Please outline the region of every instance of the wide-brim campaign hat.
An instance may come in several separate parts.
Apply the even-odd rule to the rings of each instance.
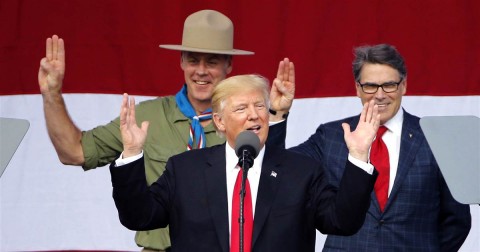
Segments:
[[[188,16],[184,23],[183,36],[181,45],[164,44],[160,45],[161,48],[184,51],[219,54],[236,55],[251,55],[255,52],[236,49],[233,48],[234,28],[232,21],[226,16],[218,11],[210,10],[201,10]]]

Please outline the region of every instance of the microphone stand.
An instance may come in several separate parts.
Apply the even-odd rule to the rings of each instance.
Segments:
[[[239,230],[239,234],[240,236],[239,239],[239,252],[243,252],[244,250],[244,221],[245,223],[244,214],[244,199],[246,192],[245,186],[249,168],[253,162],[249,162],[250,160],[245,161],[247,158],[251,158],[250,154],[246,149],[242,151],[241,169],[243,170],[241,185],[240,196],[239,208],[240,206],[239,215],[239,220],[238,218],[240,232]]]

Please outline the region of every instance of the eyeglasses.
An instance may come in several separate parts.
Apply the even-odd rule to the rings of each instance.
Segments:
[[[369,83],[365,83],[363,84],[359,82],[357,82],[360,86],[363,92],[369,94],[373,94],[377,92],[379,87],[381,87],[384,92],[387,93],[391,93],[397,91],[398,89],[399,84],[403,81],[403,78],[401,78],[400,81],[396,82],[388,82],[381,84]]]

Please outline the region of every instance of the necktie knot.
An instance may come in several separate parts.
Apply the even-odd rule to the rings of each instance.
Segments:
[[[390,168],[389,155],[387,147],[382,138],[383,134],[388,130],[385,126],[380,126],[377,132],[376,137],[371,147],[370,158],[371,163],[374,165],[379,174],[376,182],[374,188],[381,211],[383,211],[385,206],[388,199],[389,179]]]
[[[382,125],[383,126],[380,126],[377,132],[376,137],[377,138],[381,138],[383,135],[388,129],[388,128]]]

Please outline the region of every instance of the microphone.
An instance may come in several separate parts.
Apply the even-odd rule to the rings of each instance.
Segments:
[[[260,150],[260,141],[257,135],[251,131],[247,130],[242,132],[237,136],[235,144],[235,151],[238,158],[239,156],[239,164],[243,169],[247,169],[253,166],[254,160],[257,156]]]
[[[249,168],[253,166],[254,160],[257,156],[260,150],[260,141],[257,135],[251,131],[246,130],[240,133],[237,137],[235,143],[235,152],[239,160],[238,164],[243,170],[241,185],[239,204],[239,216],[238,220],[239,224],[239,251],[242,252],[244,251],[243,243],[244,239],[244,224],[245,220],[244,215],[244,199],[246,192],[246,185],[247,175]]]

